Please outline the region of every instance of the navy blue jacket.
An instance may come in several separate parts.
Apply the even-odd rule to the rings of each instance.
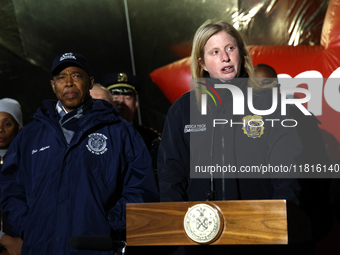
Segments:
[[[268,119],[281,119],[272,125],[272,121],[264,121],[264,127],[263,134],[256,138],[248,137],[243,128],[242,124],[237,124],[230,127],[231,121],[241,123],[244,116],[253,115],[247,106],[247,84],[244,79],[235,79],[230,83],[239,87],[245,96],[245,110],[244,115],[238,116],[233,115],[233,97],[228,89],[216,89],[222,99],[224,116],[229,122],[222,130],[222,125],[218,125],[213,132],[211,110],[215,106],[211,99],[208,95],[208,112],[206,116],[201,115],[194,92],[191,91],[185,94],[174,103],[169,110],[164,128],[158,156],[158,174],[161,201],[203,201],[212,198],[208,191],[213,190],[214,200],[226,200],[277,199],[289,199],[299,204],[299,198],[300,187],[296,179],[286,178],[284,174],[280,176],[265,175],[261,178],[239,178],[241,173],[235,173],[232,177],[215,179],[212,186],[210,178],[190,178],[190,169],[196,166],[202,166],[200,159],[207,155],[213,155],[212,162],[227,166],[235,166],[238,171],[243,166],[279,165],[290,166],[296,164],[296,159],[302,151],[301,143],[294,127],[282,127],[281,120],[290,118],[288,110],[288,116],[281,116],[280,99],[277,108],[271,115],[261,117]],[[272,105],[272,90],[256,91],[253,96],[253,104],[255,109],[262,110],[270,109]],[[206,132],[210,134],[207,139],[202,138]],[[224,163],[220,160],[224,154]],[[225,145],[222,149],[222,140]]]
[[[57,119],[55,107],[56,102],[50,101],[44,102],[45,108],[40,108],[34,116],[34,120],[21,131],[12,143],[7,153],[1,176],[1,204],[5,213],[9,215],[9,220],[15,232],[24,238],[22,254],[112,254],[112,252],[97,252],[71,249],[68,244],[70,237],[85,235],[110,235],[111,231],[120,232],[125,230],[126,222],[125,217],[126,203],[135,203],[158,201],[158,196],[150,156],[142,139],[132,126],[120,117],[112,106],[103,100],[95,100],[91,111],[85,114],[79,121],[79,129],[68,146]]]

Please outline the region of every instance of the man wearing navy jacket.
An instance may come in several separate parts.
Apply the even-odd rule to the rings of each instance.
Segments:
[[[10,223],[17,234],[23,238],[22,254],[89,254],[89,251],[69,248],[69,239],[73,236],[89,236],[110,235],[115,238],[125,231],[125,212],[126,203],[158,201],[158,196],[150,156],[142,139],[132,126],[120,117],[114,107],[105,101],[92,99],[89,93],[94,81],[87,63],[82,55],[71,53],[66,53],[54,59],[51,74],[51,86],[59,101],[44,101],[44,108],[40,108],[34,116],[34,120],[23,129],[10,146],[1,175],[1,202],[4,213],[8,214]],[[112,254],[112,252],[91,251],[91,254]]]

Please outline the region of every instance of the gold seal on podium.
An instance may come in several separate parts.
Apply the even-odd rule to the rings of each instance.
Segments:
[[[189,238],[195,242],[202,244],[208,244],[214,242],[220,235],[223,229],[223,217],[219,210],[210,205],[204,203],[200,203],[193,206],[189,208],[184,218],[184,228],[186,233]]]

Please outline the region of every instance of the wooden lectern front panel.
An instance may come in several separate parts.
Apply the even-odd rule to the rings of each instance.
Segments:
[[[127,246],[134,246],[192,245],[200,245],[188,237],[184,228],[184,218],[189,208],[200,203],[205,203],[216,208],[222,213],[224,225],[221,235],[210,245],[245,244],[288,244],[287,225],[287,209],[285,200],[244,200],[242,201],[180,202],[156,203],[136,203],[127,204],[127,214],[126,218],[127,226]]]

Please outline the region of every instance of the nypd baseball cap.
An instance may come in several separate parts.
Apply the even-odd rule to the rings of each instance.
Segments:
[[[52,65],[51,74],[51,79],[53,79],[53,75],[54,76],[58,74],[64,69],[70,66],[76,66],[81,68],[90,76],[91,76],[90,71],[88,64],[86,60],[82,55],[70,52],[71,53],[65,53],[59,56],[55,57],[55,58]]]

